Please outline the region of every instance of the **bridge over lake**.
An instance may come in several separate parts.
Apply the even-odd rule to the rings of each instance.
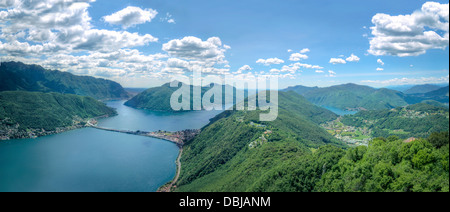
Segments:
[[[181,149],[185,142],[189,140],[194,138],[196,135],[200,133],[200,130],[187,130],[175,132],[159,131],[154,132],[136,131],[123,130],[111,129],[97,126],[93,124],[89,121],[88,126],[96,129],[113,132],[120,133],[150,137],[155,138],[171,142],[177,144],[178,148],[179,146]]]

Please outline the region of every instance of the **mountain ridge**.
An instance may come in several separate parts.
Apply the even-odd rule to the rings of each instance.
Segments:
[[[100,100],[123,99],[128,98],[128,94],[120,84],[109,80],[87,76],[79,76],[66,72],[46,69],[38,65],[29,65],[19,62],[2,62],[0,65],[0,91],[22,91],[45,92],[54,92],[59,93],[74,94],[82,96],[88,96]]]

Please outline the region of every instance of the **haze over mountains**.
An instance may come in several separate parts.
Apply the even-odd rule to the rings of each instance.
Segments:
[[[417,94],[422,93],[420,94],[427,93],[438,90],[442,88],[441,86],[427,84],[423,85],[417,85],[403,92],[406,94]]]

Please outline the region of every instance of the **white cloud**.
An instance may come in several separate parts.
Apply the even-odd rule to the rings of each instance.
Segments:
[[[373,27],[371,27],[373,37],[370,40],[370,48],[368,51],[370,54],[378,56],[383,55],[390,55],[402,57],[409,56],[417,56],[426,53],[427,50],[434,49],[446,49],[449,44],[449,4],[442,4],[435,2],[426,2],[421,9],[411,14],[405,15],[392,16],[387,14],[376,14],[372,19]]]
[[[146,45],[152,42],[157,42],[158,39],[148,34],[142,35],[125,31],[115,31],[94,29],[90,23],[91,19],[87,11],[91,4],[94,0],[37,0],[15,5],[1,12],[1,19],[0,23],[1,29],[0,39],[4,39],[9,42],[0,44],[0,53],[27,56],[42,56],[42,54],[55,54],[64,53],[68,54],[83,51],[114,51],[123,48],[128,48]],[[38,48],[40,52],[35,52]]]
[[[241,72],[254,70],[248,65],[245,65],[241,67],[241,69],[240,67],[238,71]]]
[[[259,63],[267,66],[275,64],[281,64],[285,62],[285,61],[278,58],[270,58],[268,59],[260,59],[255,62],[258,63]]]
[[[378,63],[383,66],[386,64],[380,59],[378,59],[377,62]]]
[[[302,54],[304,54],[310,52],[310,49],[306,48],[303,49],[299,52]]]
[[[30,0],[16,1],[4,1],[0,1],[0,7],[5,9],[0,10],[0,54],[3,60],[11,60],[39,64],[47,68],[70,72],[78,74],[111,78],[121,81],[127,76],[135,76],[139,78],[156,76],[160,77],[164,75],[161,71],[167,63],[163,60],[169,56],[162,54],[146,55],[133,48],[146,45],[159,40],[151,35],[147,34],[142,35],[126,31],[115,31],[96,28],[92,25],[88,10],[94,0]]]
[[[212,37],[204,41],[197,37],[189,36],[182,39],[178,39],[172,40],[167,43],[163,44],[162,49],[167,52],[170,56],[175,57],[186,60],[196,61],[204,64],[210,66],[217,64],[224,64],[229,63],[225,60],[225,56],[224,54],[229,47],[226,45],[222,45],[220,38],[216,37]]]
[[[292,49],[288,49],[287,52],[290,53],[294,51]]]
[[[384,69],[382,68],[377,68],[376,71],[384,71]]]
[[[361,59],[357,56],[353,54],[351,54],[351,56],[347,58],[346,57],[346,61],[351,62],[359,62],[360,60]]]
[[[314,72],[319,73],[323,73],[325,72],[321,70],[317,70]]]
[[[291,64],[291,66],[295,66],[301,68],[299,67],[310,69],[323,69],[323,67],[317,65],[313,65],[300,63],[294,63],[296,64]]]
[[[346,61],[344,59],[340,58],[331,58],[329,62],[329,63],[334,64],[346,64]]]
[[[308,56],[304,54],[299,53],[295,53],[291,55],[289,60],[292,61],[297,61],[304,60],[308,59]]]
[[[142,9],[138,7],[130,6],[127,7],[119,11],[108,16],[103,17],[104,21],[111,24],[116,25],[121,25],[124,29],[148,22],[151,22],[155,17],[158,13],[156,10],[150,9]]]
[[[14,0],[0,0],[0,8],[8,8],[14,6],[17,2]]]
[[[162,22],[165,22],[173,24],[177,24],[176,23],[175,19],[173,19],[171,14],[170,13],[166,13],[166,16],[162,18],[160,18],[161,23]]]
[[[336,77],[336,72],[335,72],[331,70],[328,71],[328,75],[325,76],[327,77]]]

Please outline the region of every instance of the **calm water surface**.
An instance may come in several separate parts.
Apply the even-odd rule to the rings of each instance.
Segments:
[[[88,128],[66,132],[61,134],[32,139],[15,140],[0,142],[0,191],[106,191],[110,192],[121,191],[156,191],[158,187],[169,181],[174,177],[176,169],[175,161],[179,150],[176,145],[169,142],[151,138],[104,131]],[[99,126],[117,129],[154,131],[159,130],[175,131],[179,130],[200,128],[209,123],[209,119],[221,112],[217,111],[207,111],[173,114],[138,110],[124,106],[122,101],[113,101],[106,104],[117,109],[119,116],[100,120]]]

